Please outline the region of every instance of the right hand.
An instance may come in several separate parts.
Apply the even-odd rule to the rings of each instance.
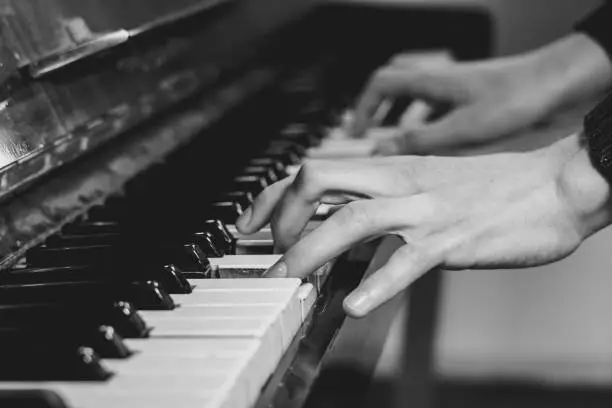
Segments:
[[[436,267],[452,270],[530,267],[550,263],[569,255],[589,236],[612,222],[610,186],[593,166],[580,135],[575,134],[552,145],[536,151],[467,157],[424,157],[406,156],[356,160],[307,162],[298,173],[266,188],[235,224],[242,234],[252,234],[269,223],[277,246],[285,255],[265,273],[266,277],[305,277],[358,243],[385,235],[397,235],[405,242],[379,270],[362,283],[344,302],[345,311],[355,317],[363,316],[408,286],[420,276]],[[305,235],[304,229],[321,202],[325,202],[330,195],[336,203],[341,197],[346,205]]]
[[[357,104],[350,132],[353,137],[363,137],[373,124],[373,116],[382,101],[402,96],[406,96],[449,108],[448,113],[439,119],[421,126],[399,129],[393,138],[385,142],[387,154],[425,154],[459,147],[485,144],[527,128],[543,120],[557,108],[564,104],[587,94],[603,90],[610,80],[610,62],[599,46],[586,36],[575,34],[534,52],[513,57],[501,58],[478,62],[443,64],[437,67],[419,64],[418,59],[397,57],[386,66],[378,70],[370,79]]]

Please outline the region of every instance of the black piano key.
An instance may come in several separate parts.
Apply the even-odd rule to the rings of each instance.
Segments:
[[[101,364],[99,356],[89,347],[80,347],[76,349],[23,347],[17,343],[13,344],[4,342],[3,337],[7,334],[0,331],[0,347],[4,350],[0,350],[0,358],[2,362],[0,366],[0,381],[105,381],[111,378],[114,374]],[[47,333],[46,336],[51,337],[57,333]],[[39,342],[43,342],[43,338],[38,338]]]
[[[284,166],[295,165],[300,163],[303,157],[291,151],[288,151],[281,147],[270,147],[263,152],[263,156],[276,160],[282,163]]]
[[[74,310],[66,311],[50,306],[48,310],[40,310],[40,306],[33,308],[20,305],[0,306],[0,329],[9,330],[20,330],[28,332],[47,330],[60,331],[66,338],[57,336],[45,340],[47,344],[55,342],[64,346],[70,345],[76,347],[83,345],[91,347],[101,356],[105,358],[127,358],[131,353],[118,333],[111,325],[99,323],[100,317],[91,312],[87,314],[82,310],[81,305],[73,305]],[[58,316],[57,311],[65,313]]]
[[[88,331],[84,333],[83,340],[84,344],[92,348],[101,358],[118,359],[125,359],[132,355],[133,353],[126,345],[121,337],[112,326],[99,326],[93,331]]]
[[[244,176],[238,176],[233,179],[231,183],[231,188],[234,190],[246,192],[250,193],[254,196],[258,195],[269,185],[263,177],[250,175]]]
[[[306,155],[306,148],[300,144],[293,141],[288,140],[284,140],[280,137],[279,139],[273,140],[266,151],[290,154],[294,155],[300,159]]]
[[[227,227],[221,220],[214,219],[210,219],[205,222],[206,227],[207,231],[210,231],[216,238],[216,242],[221,243],[219,242],[224,242],[224,253],[229,255],[230,254],[235,254],[236,246],[236,240]]]
[[[123,235],[119,233],[105,233],[83,234],[70,234],[60,233],[48,238],[45,242],[45,246],[52,247],[90,246],[115,244],[121,241]]]
[[[211,265],[206,254],[196,243],[189,243],[179,246],[164,247],[162,250],[163,259],[167,260],[172,264],[184,271],[185,275],[188,271],[191,277],[195,273],[202,278],[209,278],[211,273]]]
[[[176,306],[168,293],[155,281],[126,283],[118,282],[67,282],[23,285],[0,285],[0,303],[5,305],[25,303],[61,303],[78,305],[82,304],[89,305],[99,303],[110,303],[120,301],[128,301],[140,309],[155,310],[173,310]]]
[[[35,267],[72,266],[76,266],[96,264],[101,261],[109,265],[111,259],[116,258],[116,248],[111,245],[95,245],[67,247],[59,246],[43,246],[33,248],[27,252],[26,258],[28,265]]]
[[[62,230],[62,233],[68,235],[73,235],[112,234],[117,234],[123,232],[124,229],[119,222],[113,221],[102,221],[96,222],[79,222],[66,225]]]
[[[381,126],[388,127],[398,126],[401,117],[413,100],[412,98],[396,98],[393,102],[389,110],[382,120]]]
[[[334,125],[334,116],[325,102],[318,98],[314,98],[308,103],[304,104],[297,113],[294,119],[298,122],[302,122],[311,124],[326,125]]]
[[[114,197],[110,197],[105,201],[103,205],[93,206],[88,212],[86,217],[89,222],[93,222],[116,221],[124,216],[125,216],[128,206],[127,198],[115,196]]]
[[[0,276],[0,285],[13,284],[31,284],[58,281],[91,280],[95,280],[90,278],[98,272],[85,266],[75,266],[73,267],[26,268],[10,269],[3,272]],[[82,279],[74,279],[77,275]]]
[[[225,254],[224,249],[224,242],[219,242],[212,232],[208,231],[201,231],[193,234],[192,238],[197,246],[205,253],[207,257],[221,257]]]
[[[119,302],[114,302],[109,310],[105,309],[101,312],[101,321],[113,326],[122,337],[127,338],[145,338],[149,336],[151,329],[146,323],[133,304],[125,301],[117,301]]]
[[[248,166],[264,166],[272,168],[275,173],[278,174],[281,179],[287,176],[286,170],[285,172],[286,165],[278,161],[273,158],[267,157],[258,157],[250,160]]]
[[[240,173],[244,176],[254,176],[259,177],[264,179],[267,185],[270,185],[278,181],[279,181],[279,175],[273,168],[265,166],[246,166]]]
[[[193,288],[180,268],[172,264],[168,264],[159,269],[155,267],[158,272],[153,274],[154,278],[153,279],[159,282],[169,293],[184,294],[192,293]],[[208,267],[210,268],[210,263]]]
[[[132,353],[122,339],[111,326],[86,327],[72,326],[60,326],[54,327],[43,326],[31,328],[0,328],[0,347],[18,347],[32,349],[41,349],[40,342],[45,341],[44,348],[52,351],[68,349],[75,350],[81,347],[91,348],[100,358],[119,359],[128,358]],[[12,341],[19,342],[17,346],[11,343]],[[16,338],[11,339],[12,335]]]
[[[220,220],[227,224],[233,224],[237,219],[246,209],[242,208],[239,204],[233,201],[219,201],[211,204],[210,208],[206,212],[210,216]]]
[[[119,267],[122,271],[128,268],[136,268],[161,267],[172,264],[181,269],[193,272],[200,272],[204,277],[210,273],[210,263],[206,255],[195,243],[148,245],[143,241],[142,243],[136,243],[131,247],[120,245],[95,245],[89,246],[55,247],[41,246],[33,248],[27,252],[26,259],[29,266],[35,267],[95,265],[106,270]]]
[[[147,338],[151,330],[130,302],[116,302],[114,303],[75,306],[71,304],[53,303],[20,304],[12,305],[0,305],[0,327],[10,328],[21,327],[25,328],[44,327],[63,327],[76,326],[84,328],[88,327],[111,326],[122,338]]]
[[[234,202],[243,210],[249,207],[252,203],[255,197],[253,193],[249,191],[230,191],[222,193],[218,196],[215,202]]]
[[[0,390],[0,407],[5,408],[70,408],[57,393],[49,390],[38,390],[32,389],[30,390]]]
[[[319,145],[324,133],[321,129],[302,123],[295,123],[285,127],[281,131],[280,137],[283,139],[295,142],[307,148],[310,147],[314,147]]]
[[[192,288],[180,269],[173,265],[155,266],[139,266],[123,268],[119,266],[113,267],[90,265],[72,266],[37,268],[21,268],[4,271],[0,276],[0,284],[31,284],[57,282],[90,281],[94,282],[101,281],[144,281],[153,280],[158,281],[168,293],[179,293],[183,294],[192,292]]]

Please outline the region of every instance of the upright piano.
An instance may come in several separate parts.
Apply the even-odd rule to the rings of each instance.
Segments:
[[[396,53],[418,50],[447,50],[457,59],[478,59],[489,53],[491,23],[485,11],[463,7],[323,4],[300,0],[0,0],[0,201],[0,406],[60,408],[129,407],[249,407],[356,406],[362,401],[397,303],[388,307],[386,319],[347,322],[341,308],[342,299],[373,267],[371,246],[356,249],[320,268],[305,282],[293,279],[259,279],[276,258],[270,230],[242,237],[232,224],[263,188],[295,171],[308,156],[335,158],[370,154],[367,142],[325,143],[351,106],[370,73]],[[410,301],[427,317],[409,320],[418,326],[419,339],[408,343],[412,367],[426,372],[434,329],[436,277],[433,273]],[[327,216],[324,208],[311,223],[312,229]],[[379,249],[373,263],[385,256]]]

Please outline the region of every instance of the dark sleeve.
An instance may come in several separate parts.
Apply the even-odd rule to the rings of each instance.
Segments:
[[[612,93],[610,93],[585,117],[583,127],[584,133],[587,143],[591,160],[594,166],[604,177],[608,182],[612,184]]]
[[[605,50],[610,58],[612,59],[612,1],[606,1],[605,4],[600,7],[590,14],[576,25],[576,30],[584,32],[601,45]]]

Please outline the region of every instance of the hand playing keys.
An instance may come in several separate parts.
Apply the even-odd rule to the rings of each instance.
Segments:
[[[544,149],[527,153],[503,154],[465,158],[425,157],[397,157],[336,162],[314,161],[306,163],[296,175],[276,183],[265,189],[238,221],[237,226],[241,233],[253,233],[269,222],[278,248],[286,251],[281,259],[267,274],[273,277],[304,277],[357,243],[387,234],[399,235],[405,242],[381,269],[367,279],[345,299],[344,307],[347,313],[355,317],[363,316],[404,289],[420,276],[437,266],[448,269],[526,267],[549,263],[567,256],[588,236],[610,222],[607,184],[591,166],[586,153],[580,145],[578,134]],[[346,204],[317,228],[300,239],[302,231],[326,196],[341,197]]]

